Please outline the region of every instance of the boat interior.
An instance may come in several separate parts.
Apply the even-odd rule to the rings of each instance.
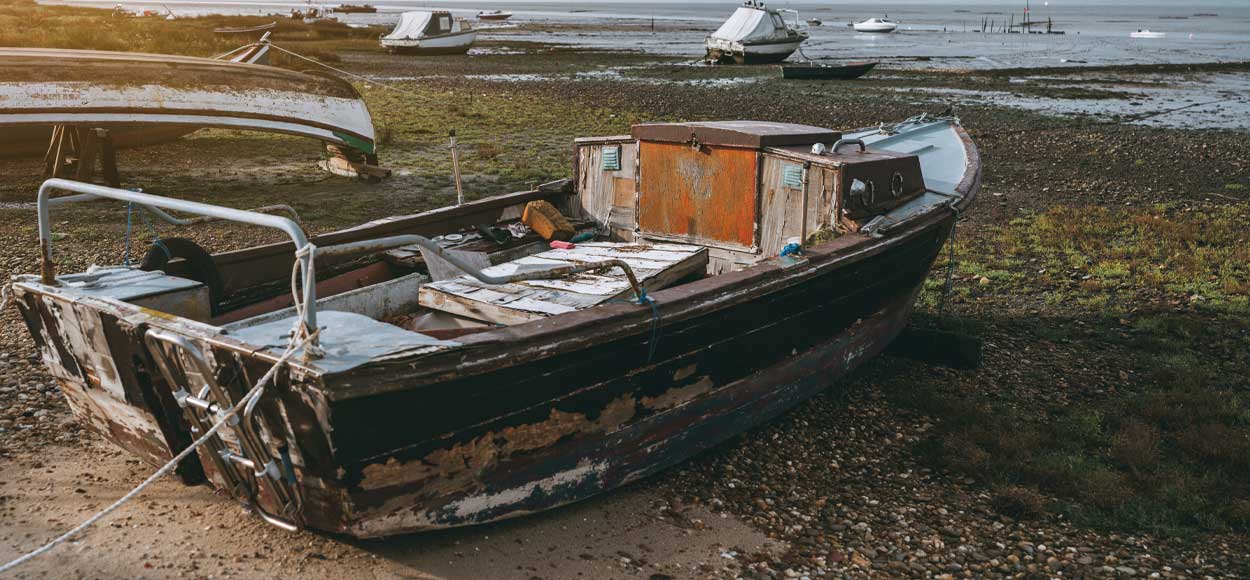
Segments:
[[[323,356],[307,363],[329,373],[383,359],[455,348],[471,335],[624,302],[647,303],[655,292],[771,262],[791,267],[805,263],[804,250],[852,234],[868,241],[957,200],[973,153],[953,119],[922,119],[845,134],[817,127],[755,122],[687,123],[638,125],[630,135],[576,140],[575,186],[541,188],[421,214],[421,228],[403,228],[414,216],[380,220],[332,235],[315,239],[316,250],[294,257],[291,243],[208,256],[184,251],[159,268],[95,267],[84,273],[57,275],[54,291],[73,297],[123,302],[183,323],[182,328],[223,336],[276,354],[284,351],[298,322],[315,320]],[[234,219],[206,205],[86,185],[76,188],[64,187],[91,197],[127,198],[160,217],[170,210]],[[259,225],[287,228],[296,247],[302,247],[297,223],[282,217],[240,212]],[[549,200],[560,216],[535,216]],[[57,198],[45,205],[41,196],[41,223]],[[29,276],[19,283],[37,285],[41,277]]]

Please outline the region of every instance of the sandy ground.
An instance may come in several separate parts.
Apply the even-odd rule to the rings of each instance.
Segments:
[[[718,514],[699,507],[674,512],[654,488],[637,486],[551,512],[491,525],[372,541],[353,541],[306,532],[290,533],[270,527],[204,486],[189,488],[163,480],[85,537],[58,548],[56,552],[21,569],[15,578],[350,578],[386,580],[453,578],[696,578],[723,571],[741,554],[782,551],[785,546],[727,514]],[[151,469],[116,448],[92,439],[74,447],[53,446],[36,455],[0,461],[0,514],[5,523],[0,530],[0,561],[16,557],[114,501],[147,475]]]

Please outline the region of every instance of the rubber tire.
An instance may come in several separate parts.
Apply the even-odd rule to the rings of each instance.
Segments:
[[[209,288],[211,315],[217,315],[224,288],[220,273],[210,253],[193,241],[182,238],[164,238],[150,247],[140,265],[140,269],[146,271],[164,270],[165,266],[172,260],[178,258],[185,260],[188,273],[187,278],[203,283]]]

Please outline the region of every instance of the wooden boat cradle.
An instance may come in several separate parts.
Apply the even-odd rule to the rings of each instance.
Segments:
[[[48,366],[80,418],[112,440],[153,463],[162,463],[209,426],[219,410],[233,406],[294,339],[292,325],[319,332],[318,349],[306,348],[278,372],[264,394],[250,401],[238,424],[224,430],[179,471],[191,483],[205,476],[275,525],[290,529],[304,526],[365,537],[488,521],[567,503],[659,470],[797,402],[823,384],[880,350],[899,329],[953,218],[948,208],[966,207],[979,186],[979,161],[966,136],[952,121],[920,119],[843,136],[818,128],[748,122],[639,126],[631,136],[577,140],[575,196],[565,182],[402,218],[383,220],[309,240],[297,224],[284,218],[62,180],[46,181],[38,198],[43,269],[39,277],[21,277],[14,285],[20,309]],[[171,263],[167,274],[108,267],[58,277],[53,266],[49,210],[62,202],[106,197],[158,210],[184,212],[279,229],[292,241],[215,256],[228,292],[248,297],[228,308],[247,318],[212,317],[203,285],[188,279],[187,264]],[[732,357],[715,344],[697,342],[692,324],[757,307],[767,317],[770,301],[843,273],[869,310],[819,310],[850,325],[827,343],[831,329],[790,325],[787,340],[767,341],[764,324],[755,331],[755,357]],[[438,282],[400,265],[433,254],[493,287],[541,288],[533,279],[548,278],[562,291],[578,286],[569,276],[584,273],[607,293],[568,311],[517,313],[436,311],[411,326],[388,324],[467,279]],[[518,206],[536,199],[550,199],[616,242],[581,245],[591,257],[550,264],[569,257],[525,240],[483,255],[491,270],[430,238],[468,226],[515,218]],[[656,154],[672,162],[703,161],[711,179],[739,161],[763,192],[751,209],[749,235],[719,225],[719,205],[704,206],[665,231],[658,209],[680,217],[685,209],[624,191],[651,191],[660,182],[672,197],[700,203],[704,181],[655,170]],[[618,381],[641,381],[633,398],[602,400],[595,389],[537,383],[570,362]],[[481,378],[538,404],[489,399],[452,406],[466,416],[451,418],[420,402]],[[281,294],[283,265],[302,271],[302,309],[259,300],[251,288]],[[717,379],[694,370],[713,362],[742,365],[750,361],[767,369],[714,390]],[[689,254],[649,273],[640,258],[613,253],[656,248]],[[831,227],[847,232],[832,241],[807,246],[807,235]],[[690,421],[691,439],[648,439]],[[622,452],[619,474],[598,448]],[[955,137],[937,150],[927,135],[938,131]],[[582,415],[567,409],[584,398],[596,410]],[[803,253],[777,257],[798,236]],[[768,344],[809,353],[791,360]],[[878,269],[882,280],[875,285],[856,281]],[[668,350],[655,352],[661,320]],[[860,181],[893,190],[878,197]],[[715,195],[746,195],[748,190],[727,187]],[[78,196],[52,199],[53,190],[77,191]],[[923,165],[924,183],[896,176],[917,174]],[[687,274],[704,263],[708,277]],[[618,376],[608,363],[633,369]],[[801,182],[785,185],[801,166]],[[616,297],[651,305],[612,303]]]

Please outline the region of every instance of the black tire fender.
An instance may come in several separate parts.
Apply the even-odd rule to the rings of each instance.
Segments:
[[[220,273],[210,253],[193,241],[183,238],[166,238],[156,242],[149,248],[140,265],[140,269],[146,271],[164,270],[167,264],[175,258],[182,258],[186,263],[186,278],[201,282],[209,288],[211,313],[217,316],[224,288]]]

